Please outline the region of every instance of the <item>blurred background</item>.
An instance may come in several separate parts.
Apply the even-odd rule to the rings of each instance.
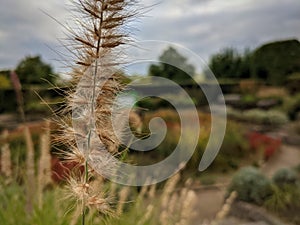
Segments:
[[[196,151],[181,173],[160,184],[138,188],[121,186],[102,179],[101,186],[113,200],[111,206],[118,216],[114,218],[91,211],[88,220],[89,224],[137,224],[141,225],[206,224],[257,224],[300,224],[300,100],[300,2],[296,0],[243,0],[174,0],[170,1],[140,0],[140,4],[151,7],[145,16],[130,24],[129,29],[136,41],[163,40],[167,42],[147,53],[157,61],[129,67],[119,72],[124,82],[146,77],[151,84],[151,76],[171,79],[180,85],[190,96],[197,108],[201,129]],[[69,149],[62,144],[52,144],[53,136],[57,131],[57,127],[52,121],[55,113],[64,107],[64,93],[69,90],[72,81],[68,75],[73,58],[63,44],[68,37],[64,32],[64,26],[70,26],[68,1],[49,0],[45,1],[30,1],[4,0],[0,9],[0,144],[1,151],[0,204],[0,224],[80,224],[80,210],[72,205],[72,201],[62,201],[64,194],[64,185],[74,165],[62,162],[57,155],[58,149]],[[136,103],[130,114],[131,130],[138,137],[145,138],[149,133],[148,125],[151,118],[160,117],[165,120],[168,130],[166,137],[157,148],[149,152],[137,152],[128,147],[121,159],[137,165],[148,165],[161,161],[172,153],[180,138],[180,118],[172,105],[162,98],[148,97]],[[209,105],[199,83],[212,90],[219,84],[225,97],[227,112],[227,129],[221,149],[212,165],[205,172],[198,172],[198,166],[210,136],[211,120]],[[203,59],[198,62],[168,42],[176,43],[199,55]],[[184,96],[173,95],[183,105],[188,104]],[[166,61],[185,69],[184,71],[159,61]],[[136,100],[137,92],[130,92],[129,100]],[[214,98],[215,105],[221,100],[217,94]],[[210,78],[211,72],[216,76],[218,83]],[[167,96],[171,95],[165,87],[161,87]]]

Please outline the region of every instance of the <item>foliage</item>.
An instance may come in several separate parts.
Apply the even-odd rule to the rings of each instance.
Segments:
[[[298,40],[288,40],[286,41],[280,41],[267,44],[261,47],[254,51],[253,56],[253,60],[252,71],[254,76],[261,79],[265,80],[269,83],[275,85],[283,85],[286,81],[288,76],[296,72],[300,72],[300,65],[299,61],[300,57],[300,44]]]
[[[240,159],[248,155],[250,149],[245,135],[241,126],[233,121],[228,121],[225,136],[219,153],[213,164],[208,168],[211,170],[215,170],[225,172],[229,170],[238,168]],[[148,154],[148,158],[155,160],[161,160],[170,155],[174,150],[178,143],[181,131],[180,119],[176,111],[169,109],[165,109],[146,113],[143,122],[144,126],[143,133],[147,134],[149,131],[147,127],[151,118],[159,117],[163,119],[167,126],[167,133],[164,139],[155,150],[147,153],[143,153],[143,159],[138,159],[145,161],[147,157],[145,154]],[[211,130],[211,119],[210,114],[199,113],[200,129],[200,135],[198,140],[198,144],[191,159],[190,160],[187,165],[187,171],[196,171],[209,139]],[[138,153],[135,154],[138,158]]]
[[[297,183],[298,178],[297,174],[294,170],[285,168],[281,168],[283,169],[278,170],[274,175],[272,179],[273,179],[273,181],[277,186],[282,187],[286,185],[296,185]]]
[[[177,174],[164,183],[163,189],[159,189],[156,185],[142,187],[139,193],[132,187],[114,186],[117,185],[107,182],[103,184],[109,191],[113,191],[113,185],[115,190],[119,193],[114,195],[115,203],[115,210],[120,214],[109,216],[100,214],[93,209],[89,209],[86,218],[85,224],[92,224],[105,225],[109,224],[118,225],[130,225],[134,224],[141,225],[172,225],[176,223],[185,224],[190,224],[192,217],[196,201],[195,202],[196,193],[187,187],[183,188],[178,192],[177,185],[181,177]],[[0,206],[0,218],[1,224],[10,225],[48,225],[52,224],[63,225],[81,225],[80,211],[81,206],[76,207],[76,203],[67,197],[70,193],[66,190],[56,185],[43,191],[43,204],[39,208],[36,204],[31,215],[25,211],[26,199],[24,194],[25,190],[23,185],[15,182],[5,186],[1,179],[0,184],[0,195],[1,199]]]
[[[29,56],[25,58],[17,65],[16,72],[18,75],[21,83],[25,85],[36,84],[44,84],[48,81],[52,83],[55,83],[57,76],[53,74],[53,70],[51,66],[42,61],[41,57],[39,56]]]
[[[272,125],[283,125],[287,123],[288,123],[289,120],[286,114],[281,111],[275,110],[268,110],[267,113],[269,119],[268,123]]]
[[[262,46],[253,51],[246,50],[244,54],[240,54],[235,50],[231,48],[228,48],[212,56],[209,63],[211,70],[213,71],[217,78],[253,78],[262,80],[273,85],[282,85],[286,83],[290,75],[300,72],[300,44],[298,40],[288,40],[286,41],[281,41],[269,43]]]
[[[4,187],[2,183],[0,187],[1,189],[0,218],[1,224],[10,225],[20,224],[21,225],[29,225],[33,224],[40,225],[48,225],[52,224],[65,225],[69,224],[70,217],[65,215],[65,213],[61,211],[62,205],[66,206],[67,202],[61,200],[63,196],[62,192],[59,188],[56,190],[49,190],[44,193],[44,198],[45,202],[41,210],[36,206],[34,209],[33,215],[34,216],[30,217],[25,210],[26,201],[24,193],[24,187],[16,183],[14,183]]]
[[[260,205],[262,205],[267,198],[272,195],[273,192],[272,187],[270,180],[266,177],[257,169],[253,167],[247,167],[242,169],[234,176],[228,189],[229,194],[233,191],[237,191],[238,195],[238,199],[244,201],[254,203]]]
[[[151,65],[149,68],[149,75],[154,76],[159,76],[164,77],[166,78],[182,84],[184,83],[188,83],[192,82],[192,80],[190,76],[194,76],[195,74],[195,70],[194,66],[188,63],[186,58],[179,53],[175,48],[171,47],[169,47],[169,48],[165,50],[159,58],[160,63],[157,65]]]
[[[249,121],[247,122],[252,122],[260,124],[269,125],[281,125],[286,124],[289,120],[285,113],[275,110],[271,110],[267,111],[258,109],[251,109],[253,110],[248,110],[243,113],[244,120]]]
[[[11,85],[10,81],[8,77],[9,71],[0,71],[0,89],[7,89],[11,87]]]
[[[283,210],[286,210],[291,207],[294,208],[299,207],[300,192],[298,187],[297,186],[285,185],[281,187],[274,185],[272,186],[273,190],[273,194],[265,201],[264,205],[269,209],[276,212],[283,212]]]
[[[275,213],[279,216],[285,220],[290,222],[294,224],[299,224],[300,222],[299,212],[300,208],[300,189],[299,185],[294,185],[286,184],[282,186],[273,185],[273,194],[265,201],[264,206],[268,209]]]
[[[300,110],[300,94],[297,94],[287,99],[286,100],[283,107],[288,114],[291,120],[292,118],[292,120],[296,119],[297,114]]]
[[[227,48],[223,50],[223,51],[212,56],[209,63],[209,66],[212,71],[217,78],[249,78],[250,76],[250,67],[251,53],[248,51],[245,52],[244,56],[242,56],[235,50],[231,48]]]

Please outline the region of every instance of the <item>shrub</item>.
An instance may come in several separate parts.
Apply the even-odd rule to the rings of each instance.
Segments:
[[[269,123],[272,125],[281,125],[286,124],[289,120],[286,114],[280,111],[274,110],[269,110],[267,113],[269,119]]]
[[[268,209],[276,213],[285,220],[290,222],[293,224],[300,224],[299,209],[300,211],[300,191],[299,186],[293,185],[284,185],[283,187],[279,187],[275,185],[273,185],[273,192],[272,196],[265,201],[264,206]]]
[[[284,124],[288,122],[289,120],[286,114],[280,111],[275,110],[263,111],[265,110],[256,109],[252,109],[254,110],[249,110],[244,112],[244,119],[247,121],[256,123],[260,124],[269,125],[279,126]]]
[[[268,119],[266,113],[266,111],[258,109],[252,109],[254,110],[249,110],[244,112],[244,119],[250,122],[254,122],[257,123],[262,124],[266,123]]]
[[[285,110],[288,114],[291,120],[292,118],[292,120],[296,119],[297,114],[300,110],[300,94],[298,94],[294,96],[293,97],[286,100],[284,104],[284,108]]]
[[[284,168],[279,170],[274,174],[273,179],[272,177],[274,183],[280,187],[283,187],[285,185],[296,185],[298,179],[297,174],[294,170],[286,168]]]
[[[257,204],[262,205],[267,198],[271,195],[272,195],[272,186],[270,180],[263,175],[259,170],[253,167],[246,167],[239,171],[233,178],[229,187],[228,192],[229,194],[233,191],[237,191],[238,195],[238,199],[244,201]]]

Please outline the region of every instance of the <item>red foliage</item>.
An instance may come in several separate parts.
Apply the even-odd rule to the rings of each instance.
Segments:
[[[270,136],[256,132],[252,132],[248,134],[248,138],[249,142],[251,148],[256,150],[259,149],[264,149],[264,158],[267,160],[279,149],[282,143],[282,140],[279,138],[270,137]]]
[[[78,168],[78,171],[83,173],[83,168],[82,166],[78,167],[78,164],[69,162],[64,162],[58,159],[57,157],[53,156],[52,157],[51,162],[52,176],[52,180],[57,183],[60,183],[66,181],[70,175],[71,171],[75,168]]]

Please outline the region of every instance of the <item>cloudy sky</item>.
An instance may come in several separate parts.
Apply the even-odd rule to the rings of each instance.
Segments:
[[[232,47],[242,50],[246,48],[254,48],[269,41],[293,38],[300,39],[300,0],[294,0],[139,0],[143,5],[154,5],[148,13],[135,24],[138,31],[134,33],[137,40],[161,40],[174,42],[189,48],[207,61],[210,55],[217,52],[226,47]],[[24,1],[16,0],[1,0],[0,17],[0,69],[14,68],[24,56],[40,54],[46,62],[51,63],[57,72],[61,70],[61,64],[57,62],[58,57],[54,50],[60,45],[57,39],[64,37],[63,28],[53,18],[65,24],[69,14],[66,6],[67,0],[28,0]]]

